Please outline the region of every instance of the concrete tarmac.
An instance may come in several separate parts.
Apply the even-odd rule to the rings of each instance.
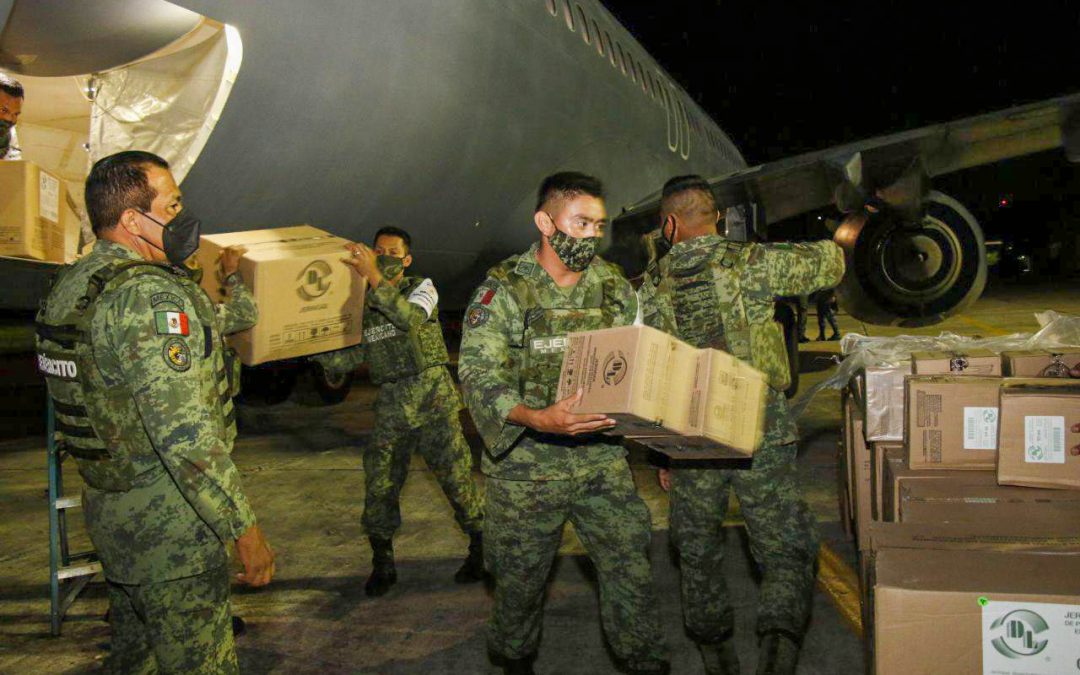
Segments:
[[[483,585],[456,585],[451,578],[465,552],[467,539],[457,528],[446,500],[421,458],[414,458],[402,497],[403,525],[395,540],[400,580],[387,596],[373,600],[364,596],[363,583],[370,569],[370,551],[359,523],[364,491],[360,457],[372,427],[373,387],[357,386],[344,403],[331,407],[307,407],[291,400],[275,407],[241,406],[242,433],[233,454],[258,517],[277,555],[278,577],[264,590],[234,589],[234,613],[247,621],[248,631],[237,643],[243,673],[498,673],[485,656],[484,625],[492,603]],[[27,437],[0,444],[0,673],[77,673],[99,668],[109,636],[104,588],[99,575],[69,610],[60,638],[48,637],[47,481],[43,438]],[[858,620],[853,548],[838,525],[835,458],[840,422],[838,393],[827,389],[808,408],[800,421],[803,437],[798,465],[807,497],[819,521],[824,551],[813,617],[798,671],[804,674],[858,673],[863,669]],[[617,673],[601,633],[594,571],[569,525],[549,589],[537,673]],[[874,335],[955,333],[985,335],[1036,331],[1033,312],[1048,309],[1080,315],[1080,299],[1060,285],[993,287],[973,309],[938,326],[921,329],[870,328],[841,315],[842,330]],[[677,567],[668,545],[668,502],[644,456],[631,453],[636,482],[652,513],[654,572],[675,673],[702,673],[700,659],[682,630]],[[738,616],[737,641],[744,672],[753,672],[757,656],[753,630],[757,586],[737,509],[733,509],[728,530],[729,555],[724,565]],[[802,344],[803,389],[827,375],[837,342]],[[74,551],[88,546],[78,510],[72,519]],[[67,466],[68,493],[76,492],[79,482],[74,466]],[[817,333],[814,317],[810,317],[811,337]]]

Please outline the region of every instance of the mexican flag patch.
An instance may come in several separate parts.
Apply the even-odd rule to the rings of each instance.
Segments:
[[[189,335],[189,329],[188,318],[184,312],[166,311],[168,312],[155,312],[155,321],[157,333],[161,335],[169,334],[186,336]]]

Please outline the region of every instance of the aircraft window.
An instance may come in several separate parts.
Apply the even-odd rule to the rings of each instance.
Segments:
[[[582,39],[587,44],[591,43],[587,18],[583,9],[579,4],[577,7],[581,28],[582,26]]]
[[[592,24],[593,33],[595,37],[596,47],[598,53],[601,57],[605,56],[605,47],[601,31],[596,21],[593,19]]]
[[[620,43],[616,43],[618,54],[618,58],[622,73],[625,77],[627,74],[626,56],[624,53]]]
[[[546,5],[548,10],[552,16],[558,16],[558,9],[556,0],[545,0]]]
[[[611,37],[609,33],[605,31],[604,33],[604,37],[606,45],[606,49],[612,66],[617,68],[618,66],[616,55]]]
[[[575,29],[574,19],[572,9],[569,0],[564,0],[563,11],[564,19],[568,29],[573,32]]]
[[[635,62],[635,66],[638,70],[638,79],[641,85],[642,89],[644,93],[648,94],[649,90],[648,90],[644,75],[645,69],[641,68],[639,63]]]
[[[690,153],[690,144],[689,121],[687,111],[683,102],[680,97],[677,101],[679,116],[681,120],[681,144],[682,148],[679,155],[684,159],[689,159]]]
[[[636,64],[632,56],[633,55],[627,55],[628,64],[628,68],[631,79],[636,83],[637,79]]]
[[[666,85],[662,89],[665,98],[666,108],[667,134],[668,148],[673,152],[677,152],[680,145],[680,127],[677,109],[674,104],[673,97],[668,90]]]
[[[643,92],[649,97],[651,89],[649,78],[647,77],[648,73],[647,67],[641,67],[641,81]]]

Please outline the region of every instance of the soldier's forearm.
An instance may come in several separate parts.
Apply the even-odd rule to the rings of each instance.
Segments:
[[[523,404],[519,404],[511,409],[506,419],[510,423],[534,429],[536,428],[536,416],[539,411],[533,409],[528,407]]]

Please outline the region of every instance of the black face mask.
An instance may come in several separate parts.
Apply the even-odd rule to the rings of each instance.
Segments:
[[[180,266],[192,255],[197,251],[200,241],[201,222],[188,208],[184,208],[180,213],[167,223],[162,223],[146,213],[141,213],[146,217],[164,229],[163,244],[160,248],[143,238],[149,245],[163,251],[169,261],[175,265]]]

